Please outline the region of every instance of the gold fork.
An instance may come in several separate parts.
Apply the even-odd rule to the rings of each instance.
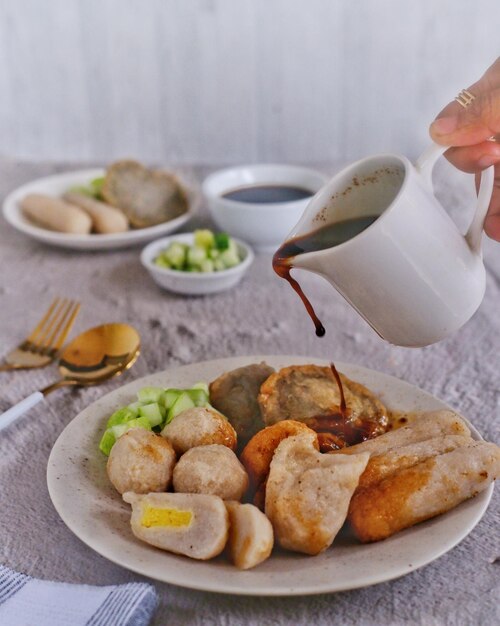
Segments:
[[[52,303],[43,317],[31,333],[20,345],[5,356],[4,363],[0,365],[0,371],[28,368],[36,368],[43,367],[54,361],[68,334],[80,309],[80,303],[72,300],[56,298]]]

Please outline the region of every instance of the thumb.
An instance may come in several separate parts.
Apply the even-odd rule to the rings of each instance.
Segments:
[[[447,106],[439,118],[431,124],[430,133],[433,140],[441,145],[460,146],[474,145],[486,140],[493,135],[500,133],[500,89],[496,89],[482,93],[476,97],[470,105],[465,108],[455,102]]]

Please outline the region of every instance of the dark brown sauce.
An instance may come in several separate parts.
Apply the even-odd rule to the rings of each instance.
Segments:
[[[263,204],[269,204],[293,202],[311,197],[314,192],[309,189],[301,187],[285,185],[252,185],[231,190],[223,194],[222,197],[231,200],[244,203]]]
[[[315,416],[304,420],[304,423],[318,434],[318,438],[320,451],[324,453],[361,443],[361,442],[379,435],[380,426],[375,422],[366,419],[358,418],[352,421],[348,421],[350,415],[350,411],[346,404],[343,386],[339,375],[333,363],[330,364],[333,376],[338,386],[340,395],[340,404],[339,409],[326,414]]]
[[[301,254],[327,249],[338,245],[354,237],[366,229],[376,220],[378,216],[370,215],[332,223],[304,235],[285,241],[273,256],[273,270],[288,282],[300,297],[315,326],[317,337],[325,336],[325,329],[315,312],[313,307],[297,281],[289,274],[294,265],[293,258]]]

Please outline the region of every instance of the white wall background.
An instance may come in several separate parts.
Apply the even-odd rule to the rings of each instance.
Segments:
[[[337,161],[385,150],[398,150],[414,157],[426,144],[428,123],[448,100],[478,77],[500,52],[500,0],[0,0],[0,154],[17,158],[63,160],[101,160],[128,155],[158,163],[219,163],[253,161]]]

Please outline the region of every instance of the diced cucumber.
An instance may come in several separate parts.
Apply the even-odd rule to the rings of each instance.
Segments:
[[[214,264],[215,271],[222,271],[226,269],[227,269],[224,263],[221,258],[220,256],[219,258],[215,259]]]
[[[172,389],[167,389],[163,392],[162,401],[163,405],[167,410],[171,408],[179,396],[183,391],[179,389],[175,389],[171,388]]]
[[[208,251],[208,255],[209,259],[214,260],[218,258],[220,256],[221,252],[216,248],[213,248]]]
[[[194,235],[194,245],[203,248],[207,250],[215,246],[215,238],[213,232],[207,229],[201,230],[195,230]]]
[[[195,404],[187,392],[182,392],[176,400],[170,409],[168,413],[166,422],[167,424],[179,414],[183,411],[192,408],[196,406]]]
[[[117,439],[127,432],[129,430],[133,428],[142,428],[147,430],[151,430],[151,425],[148,418],[143,416],[131,420],[125,423],[116,425],[111,428],[111,432],[112,431],[116,439]]]
[[[187,256],[187,264],[189,268],[198,268],[202,265],[200,264],[207,259],[207,254],[206,249],[201,247],[196,246],[192,246],[188,249]]]
[[[206,406],[208,404],[209,400],[208,394],[202,389],[193,389],[193,388],[186,391],[185,393],[187,393],[195,405],[195,406],[200,407]]]
[[[188,246],[179,242],[172,242],[163,254],[164,258],[170,263],[173,268],[178,269],[183,269],[185,265],[186,261],[186,257]]]
[[[90,182],[90,188],[92,189],[93,195],[97,198],[101,198],[102,196],[102,190],[104,182],[104,177],[97,177]]]
[[[116,438],[112,430],[109,427],[104,433],[100,441],[99,445],[99,449],[107,456],[109,456],[111,450],[116,440]]]
[[[226,233],[217,233],[214,237],[215,241],[215,245],[218,250],[226,250],[229,246],[230,238],[228,234]]]
[[[139,409],[143,404],[142,402],[138,401],[137,401],[130,404],[125,408],[127,408],[133,413],[133,417],[135,417],[135,418],[139,416]]]
[[[191,388],[192,389],[202,389],[207,395],[208,397],[209,393],[209,387],[207,383],[202,381],[193,384]]]
[[[214,264],[213,260],[209,259],[204,259],[200,265],[200,271],[204,273],[209,273],[214,272]]]
[[[143,406],[139,408],[139,413],[141,417],[147,418],[151,427],[160,425],[163,421],[166,414],[166,409],[155,402]]]
[[[110,417],[107,422],[107,429],[115,425],[127,422],[133,419],[138,416],[133,411],[127,407],[123,407],[114,412]]]
[[[226,249],[220,256],[220,260],[224,265],[227,269],[235,266],[239,264],[240,260],[238,254],[234,251],[230,249]]]
[[[161,255],[156,258],[154,262],[157,266],[162,267],[167,269],[171,269],[172,267],[171,263],[163,256],[165,255]]]
[[[139,401],[145,403],[149,403],[151,402],[158,403],[162,395],[164,390],[159,387],[155,387],[149,386],[151,387],[146,387],[142,388],[137,392],[137,396]]]

